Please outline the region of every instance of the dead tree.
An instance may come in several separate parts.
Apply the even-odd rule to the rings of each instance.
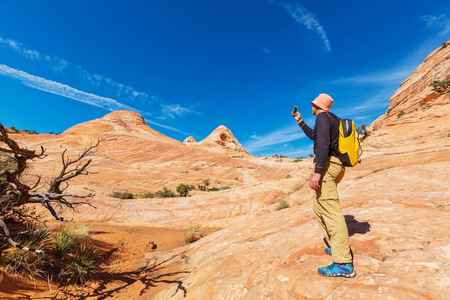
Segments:
[[[24,250],[42,253],[42,251],[23,247],[13,240],[4,219],[14,213],[25,214],[25,217],[31,217],[18,208],[26,204],[35,203],[42,204],[45,208],[49,210],[55,220],[62,221],[72,221],[57,215],[53,207],[55,205],[74,209],[81,204],[93,206],[85,200],[94,196],[94,194],[78,195],[65,192],[69,185],[69,180],[80,175],[84,175],[93,174],[90,170],[92,159],[85,159],[94,153],[97,149],[99,145],[104,139],[98,139],[96,144],[90,146],[80,153],[76,159],[71,159],[67,154],[67,149],[63,151],[61,156],[62,162],[62,169],[58,176],[51,179],[49,184],[44,184],[40,186],[41,177],[39,175],[35,184],[30,187],[23,179],[23,175],[29,161],[45,158],[45,149],[41,146],[40,153],[19,147],[17,143],[9,137],[7,131],[0,122],[0,144],[0,151],[12,158],[14,162],[14,167],[1,170],[0,177],[4,178],[5,183],[2,189],[0,189],[0,238],[2,238],[2,243],[6,242],[13,246]]]

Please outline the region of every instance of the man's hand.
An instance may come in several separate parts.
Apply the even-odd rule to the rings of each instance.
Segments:
[[[320,188],[320,184],[319,183],[321,176],[322,175],[318,173],[314,173],[314,174],[311,178],[309,182],[310,187],[315,190]]]
[[[294,111],[292,111],[292,115],[297,122],[300,123],[302,121],[301,114],[298,112],[294,113]]]

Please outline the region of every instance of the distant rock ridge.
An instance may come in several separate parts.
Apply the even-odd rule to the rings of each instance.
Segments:
[[[64,138],[77,137],[80,141],[83,140],[85,144],[87,141],[91,142],[101,136],[115,136],[119,135],[134,136],[141,138],[178,144],[182,143],[165,135],[153,129],[147,125],[143,117],[138,113],[132,111],[122,110],[110,113],[101,118],[85,122],[74,126],[66,130],[62,135]]]
[[[430,85],[434,80],[443,81],[450,80],[450,46],[442,46],[435,50],[427,56],[423,63],[405,80],[401,83],[399,89],[389,98],[390,105],[386,112],[372,123],[369,130],[377,130],[386,125],[388,126],[393,125],[405,120],[403,116],[414,112],[427,110],[433,106],[440,105],[446,105],[450,103],[449,95],[445,93],[441,94],[434,91]]]
[[[187,138],[184,142],[185,144],[212,151],[223,153],[239,154],[248,155],[248,153],[234,136],[232,132],[224,125],[220,125],[209,135],[203,140],[199,142],[195,142],[195,140],[191,137]]]

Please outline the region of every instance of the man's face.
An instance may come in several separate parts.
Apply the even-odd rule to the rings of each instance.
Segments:
[[[312,105],[312,113],[315,117],[317,114],[317,108],[313,103]]]

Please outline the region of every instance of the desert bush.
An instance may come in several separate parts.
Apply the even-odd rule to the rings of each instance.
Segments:
[[[205,186],[203,185],[199,185],[197,186],[200,191],[205,191]]]
[[[289,174],[287,174],[286,177],[286,179],[292,178],[293,177]]]
[[[134,196],[132,193],[128,192],[123,192],[121,198],[124,199],[133,199],[134,197]]]
[[[372,132],[367,130],[365,123],[363,123],[360,127],[356,127],[356,131],[357,131],[361,139],[361,141],[365,140],[368,136],[370,136],[371,133]]]
[[[80,244],[77,248],[72,259],[67,265],[60,273],[58,277],[58,281],[61,286],[66,286],[72,284],[76,284],[80,285],[85,283],[90,280],[95,273],[95,271],[98,266],[100,262],[100,256],[98,250],[93,246],[88,246],[84,244]]]
[[[279,210],[285,209],[290,207],[290,206],[289,202],[285,201],[286,200],[282,200],[278,202],[280,203],[279,204],[277,208],[276,207],[277,212]]]
[[[189,195],[189,191],[192,190],[190,185],[186,184],[180,183],[176,189],[179,194],[183,197],[187,197]]]
[[[219,191],[222,189],[217,187],[211,187],[213,188],[209,189],[209,191]]]
[[[166,187],[163,187],[163,189],[156,192],[155,194],[157,198],[169,198],[176,197],[176,194],[171,190]]]
[[[232,188],[229,186],[225,186],[220,188],[222,189],[220,190],[227,190]]]
[[[141,194],[140,197],[145,198],[155,198],[156,196],[155,194],[150,192],[148,192]]]
[[[399,118],[406,114],[406,112],[405,111],[401,111],[398,115],[398,119]]]
[[[121,199],[132,199],[136,196],[129,192],[125,192],[113,191],[112,193],[108,194],[108,196]]]
[[[104,139],[100,138],[97,142],[79,153],[76,157],[72,157],[67,153],[67,149],[62,152],[60,171],[55,172],[57,176],[41,182],[42,175],[36,174],[36,180],[29,179],[25,171],[31,168],[30,162],[36,159],[42,159],[46,157],[45,150],[42,146],[39,152],[19,146],[17,142],[10,138],[4,126],[0,124],[0,142],[4,145],[0,148],[1,158],[5,155],[12,157],[14,167],[10,168],[6,167],[1,170],[6,186],[0,190],[0,237],[1,260],[7,272],[26,275],[32,279],[40,275],[47,275],[47,279],[55,278],[65,270],[67,271],[72,262],[77,263],[75,250],[80,249],[79,245],[84,244],[87,231],[71,225],[67,228],[62,228],[54,234],[45,229],[25,226],[29,220],[40,221],[40,216],[36,216],[34,209],[29,209],[27,203],[40,204],[49,211],[55,220],[70,223],[70,219],[58,216],[52,205],[74,209],[81,205],[90,205],[89,200],[94,194],[70,194],[65,192],[69,186],[68,180],[78,176],[91,174],[91,165],[92,159],[88,158],[97,150],[99,145]],[[14,224],[14,230],[10,231],[8,227]],[[0,158],[1,163],[6,161]],[[19,230],[23,231],[19,233],[14,233]],[[23,131],[30,133],[29,129]],[[84,269],[83,273],[89,273]]]
[[[309,158],[313,158],[314,157],[314,153],[313,155],[312,153],[308,155]]]
[[[294,162],[300,162],[304,159],[301,158],[297,158],[292,161]]]
[[[88,226],[81,225],[74,223],[70,223],[59,227],[56,233],[54,242],[55,246],[54,252],[57,257],[64,257],[68,253],[79,246],[83,242],[89,240]]]
[[[47,263],[44,259],[44,255],[34,252],[26,251],[13,247],[11,247],[2,254],[1,259],[7,273],[17,275],[19,274],[33,279],[39,276],[43,277],[45,268]],[[26,226],[26,231],[18,236],[16,240],[22,244],[22,246],[34,249],[49,249],[51,245],[51,235],[49,231],[45,229],[36,229],[36,225],[32,224]]]
[[[187,228],[185,242],[187,244],[192,243],[196,241],[205,236],[205,235],[200,229],[198,225],[194,225]]]
[[[237,177],[234,178],[236,179],[234,180],[239,181],[239,178]]]
[[[430,84],[434,92],[442,94],[446,93],[450,93],[450,80],[443,81],[435,80]]]
[[[202,182],[205,188],[205,190],[208,190],[208,186],[210,185],[210,179],[208,178]]]

